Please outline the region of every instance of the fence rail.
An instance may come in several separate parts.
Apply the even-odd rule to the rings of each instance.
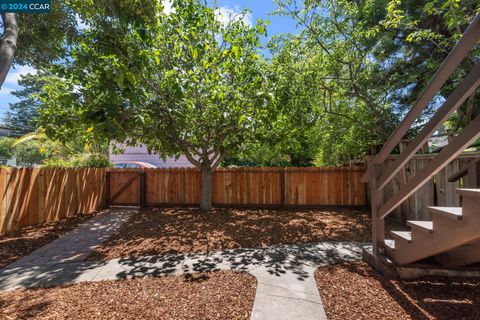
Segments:
[[[105,205],[105,198],[104,185],[106,169],[54,169],[20,168],[2,168],[0,172],[0,234],[15,230],[21,227],[48,222],[84,213],[90,213],[102,209]]]

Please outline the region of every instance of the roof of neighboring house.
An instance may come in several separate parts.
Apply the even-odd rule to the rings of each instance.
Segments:
[[[114,155],[110,147],[110,160],[115,163],[128,162],[145,162],[153,165],[159,168],[187,167],[194,167],[188,160],[185,156],[181,156],[177,159],[173,158],[167,158],[165,161],[161,159],[159,155],[154,153],[150,154],[145,146],[129,147],[118,145],[121,149],[125,149],[124,150],[123,154],[115,154]]]

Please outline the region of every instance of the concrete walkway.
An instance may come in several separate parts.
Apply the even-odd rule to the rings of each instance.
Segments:
[[[16,262],[0,271],[0,290],[11,290],[39,286],[55,286],[84,281],[94,281],[124,279],[135,277],[148,276],[178,275],[186,273],[228,270],[248,272],[257,278],[257,289],[251,319],[306,319],[327,319],[314,277],[314,272],[318,267],[345,261],[361,260],[361,252],[364,245],[355,243],[331,242],[303,245],[288,245],[257,249],[239,249],[208,253],[159,256],[147,256],[129,259],[116,259],[105,261],[82,261],[94,247],[131,215],[134,211],[112,211],[96,217],[72,232],[44,247],[29,256]],[[59,252],[64,246],[69,248],[66,253]],[[98,241],[94,241],[95,233],[99,236]]]

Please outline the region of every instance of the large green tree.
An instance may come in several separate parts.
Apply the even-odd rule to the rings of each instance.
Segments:
[[[318,147],[317,164],[337,164],[362,155],[373,145],[382,144],[396,126],[478,11],[478,1],[442,0],[418,1],[385,0],[363,1],[337,0],[311,0],[307,1],[277,0],[277,14],[289,15],[297,21],[300,31],[297,35],[282,38],[274,43],[274,56],[281,56],[286,49],[293,51],[298,60],[298,72],[315,72],[314,80],[303,85],[317,87],[317,94],[311,94],[308,103],[314,104],[319,113],[317,143]],[[447,97],[471,65],[478,52],[474,51],[443,89],[412,129],[412,134],[423,125],[431,112]],[[461,108],[454,123],[458,124],[475,114],[473,95],[465,107]],[[297,99],[292,94],[289,99]]]
[[[109,8],[110,12],[99,12],[86,8],[82,14],[91,27],[81,35],[79,43],[72,46],[70,53],[71,60],[58,66],[54,71],[56,75],[45,88],[43,98],[45,102],[40,109],[40,123],[49,135],[65,140],[81,132],[129,144],[142,144],[164,157],[186,155],[190,162],[202,171],[201,209],[210,210],[212,203],[212,174],[227,154],[236,150],[243,142],[251,137],[257,125],[256,121],[265,108],[266,95],[264,89],[266,79],[263,75],[259,53],[260,42],[258,37],[266,31],[262,22],[252,27],[245,22],[244,13],[224,19],[218,17],[219,11],[195,0],[172,1],[172,13],[166,12],[160,2],[153,1],[144,4],[143,9],[155,15],[140,22],[131,17],[122,15],[126,11]]]

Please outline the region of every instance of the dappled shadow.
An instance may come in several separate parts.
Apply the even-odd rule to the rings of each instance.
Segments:
[[[84,263],[80,262],[74,263],[46,264],[32,264],[26,267],[17,266],[8,267],[0,270],[0,290],[8,290],[22,288],[44,286],[54,286],[66,284],[76,281],[82,280],[82,277],[89,280],[89,272],[95,273],[99,268],[105,265],[106,261],[96,261],[94,262]]]
[[[391,280],[383,285],[401,306],[415,319],[443,319],[447,320],[452,319],[480,319],[480,279],[450,278],[436,278],[428,278],[413,280]]]
[[[335,319],[342,319],[342,308],[353,314],[365,314],[371,316],[358,319],[380,319],[385,318],[408,319],[479,319],[480,303],[480,279],[431,277],[411,280],[404,280],[382,275],[377,272],[364,263],[347,263],[319,270],[320,291],[326,298],[324,302],[330,318]],[[335,301],[328,301],[332,283],[339,285],[343,283],[349,283],[348,287],[340,286],[342,290],[335,290]]]
[[[4,267],[17,260],[18,259],[31,253],[37,249],[57,239],[68,232],[74,229],[82,223],[92,218],[96,213],[91,214],[86,214],[68,218],[35,226],[22,228],[22,229],[0,236],[0,268]]]
[[[10,309],[14,309],[16,312],[16,318],[9,317],[5,319],[30,319],[34,318],[39,314],[45,311],[51,305],[51,301],[45,297],[45,294],[35,290],[31,292],[26,292],[20,296],[9,296],[9,300],[0,298],[0,317],[4,312],[4,310]],[[29,303],[25,303],[26,300]]]
[[[254,273],[259,272],[265,275],[280,277],[288,275],[297,280],[302,281],[311,276],[316,267],[344,261],[355,261],[360,259],[363,245],[350,243],[323,243],[293,246],[279,246],[261,249],[236,249],[210,253],[194,253],[159,256],[147,256],[131,258],[123,258],[111,261],[118,264],[120,269],[114,276],[119,279],[125,279],[133,277],[152,276],[159,276],[188,273],[209,272],[224,270],[230,270]]]
[[[111,259],[121,257],[130,257],[146,255],[159,255],[198,252],[208,252],[238,248],[256,248],[277,245],[315,243],[327,241],[346,241],[369,242],[371,232],[368,211],[340,208],[308,209],[235,209],[217,208],[208,213],[192,208],[156,208],[142,210],[121,227],[119,231],[94,252],[88,259]]]
[[[151,319],[249,319],[255,295],[256,282],[254,278],[243,273],[223,272],[215,273],[186,275],[177,277],[164,277],[136,279],[127,281],[107,281],[76,284],[59,287],[40,288],[7,292],[0,292],[0,319],[122,319],[126,320]]]
[[[293,246],[281,246],[259,249],[237,249],[208,253],[195,253],[158,256],[145,256],[133,258],[124,258],[105,261],[89,261],[49,265],[38,265],[27,268],[8,267],[0,271],[0,290],[7,290],[19,288],[54,286],[68,284],[73,282],[136,278],[136,277],[190,274],[228,270],[243,272],[248,272],[256,276],[288,277],[297,281],[302,281],[313,275],[313,271],[319,266],[346,261],[354,261],[360,259],[361,255],[362,245],[351,243],[323,243],[316,244]]]

